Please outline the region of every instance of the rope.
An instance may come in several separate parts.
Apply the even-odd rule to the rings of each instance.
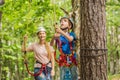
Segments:
[[[100,49],[99,49],[95,48],[97,49],[87,48],[80,48],[80,50],[84,50],[87,51],[85,50],[94,51],[101,51],[99,50],[103,51],[107,51],[107,49],[103,49],[102,48]]]
[[[46,65],[44,64],[43,63],[40,69],[37,73],[33,73],[29,70],[28,65],[29,64],[25,62],[25,65],[28,73],[32,76],[39,76],[42,72],[44,69],[46,72]]]
[[[98,49],[86,48],[81,48],[80,51],[97,51],[95,52],[101,51],[105,51],[104,53],[98,54],[92,54],[86,55],[82,54],[79,56],[84,57],[94,57],[92,58],[97,57],[101,56],[106,55],[106,52],[108,49],[104,49],[100,48],[102,49]]]
[[[54,21],[56,21],[56,9],[55,0],[54,1]]]
[[[26,50],[24,53],[24,63],[26,67],[28,73],[32,76],[37,76],[41,74],[44,69],[46,72],[46,65],[48,64],[42,64],[41,68],[37,73],[33,73],[29,70],[28,65],[28,61],[26,55]]]
[[[57,1],[53,0],[52,0],[53,6],[54,4],[53,10],[54,20],[52,21],[56,21],[56,6],[55,2]]]

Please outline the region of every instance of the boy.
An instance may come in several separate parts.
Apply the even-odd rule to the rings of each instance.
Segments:
[[[77,69],[76,58],[74,50],[75,45],[74,42],[76,40],[76,36],[75,35],[72,31],[70,32],[69,32],[72,27],[73,29],[73,24],[72,20],[67,17],[62,17],[60,20],[60,28],[58,27],[56,27],[56,32],[53,39],[52,38],[51,44],[52,46],[55,39],[57,41],[57,45],[60,52],[59,62],[60,72],[60,80],[78,80],[77,75],[77,71],[76,73]],[[66,73],[67,71],[67,75]]]

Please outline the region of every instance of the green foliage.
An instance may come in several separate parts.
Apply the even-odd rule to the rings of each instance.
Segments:
[[[119,20],[120,14],[119,16],[120,12],[120,8],[119,10],[120,5],[116,5],[119,4],[120,4],[119,1],[115,0],[116,1],[112,0],[109,0],[107,3],[106,11],[107,21],[107,25],[108,37],[107,35],[108,39],[108,48],[109,46],[110,50],[115,49],[115,48],[118,44],[117,45],[118,41],[117,43],[118,35],[119,31],[116,30],[118,30],[120,25]],[[112,41],[113,38],[114,40],[113,42],[109,42]],[[111,47],[110,45],[115,45]]]
[[[54,32],[53,24],[56,22],[59,22],[59,19],[60,17],[66,15],[61,11],[60,7],[61,7],[68,11],[71,11],[72,6],[71,5],[71,0],[5,0],[5,4],[1,6],[0,7],[0,12],[1,10],[3,14],[2,17],[2,29],[0,32],[0,40],[2,37],[2,49],[0,48],[1,55],[0,56],[2,56],[2,60],[4,64],[1,65],[4,66],[3,71],[6,74],[2,74],[3,79],[4,78],[8,76],[6,75],[9,71],[10,70],[12,70],[14,76],[16,70],[15,69],[14,70],[15,66],[19,67],[19,73],[20,75],[24,74],[21,72],[25,72],[24,80],[31,80],[33,79],[29,76],[28,78],[28,75],[23,64],[23,54],[21,51],[21,44],[23,40],[23,37],[27,32],[28,36],[28,41],[27,45],[35,41],[37,41],[36,32],[38,26],[44,26],[47,30],[47,41],[50,41],[52,36],[53,36]],[[117,51],[120,53],[120,43],[118,37],[118,36],[120,33],[119,29],[120,23],[119,24],[120,18],[120,0],[107,0],[106,7],[106,11],[107,21],[106,26],[107,24],[107,38],[108,56],[108,63],[110,60],[110,54],[115,55]],[[30,64],[29,65],[31,71],[33,71],[33,66],[34,60],[33,56],[35,56],[31,53],[28,53],[27,56]]]
[[[23,54],[21,51],[21,44],[23,40],[23,36],[26,34],[28,34],[28,44],[37,41],[36,32],[38,26],[44,26],[47,30],[47,41],[51,41],[50,40],[53,35],[54,31],[53,25],[55,22],[59,22],[59,20],[60,16],[64,15],[62,11],[60,9],[61,6],[67,10],[68,11],[72,10],[71,9],[69,0],[61,1],[63,0],[57,0],[54,2],[53,2],[54,0],[5,0],[5,4],[2,6],[0,6],[0,11],[2,11],[2,29],[0,33],[0,35],[2,39],[2,50],[0,47],[0,50],[2,58],[2,63],[5,63],[1,66],[5,67],[3,69],[4,74],[2,74],[3,79],[7,77],[9,75],[5,75],[11,70],[12,71],[11,76],[12,74],[14,78],[16,73],[16,71],[15,67],[17,66],[20,76],[22,75],[25,77],[19,77],[22,78],[25,80],[32,80],[31,76],[28,77],[27,71],[26,73],[25,68],[25,67],[23,63]],[[29,53],[27,56],[30,64],[29,65],[30,70],[33,71],[34,59],[33,54]],[[25,74],[21,73],[24,72],[27,74]],[[56,20],[55,18],[56,15]],[[8,78],[6,79],[8,80]]]
[[[120,78],[120,74],[115,74],[117,75],[108,75],[108,80],[119,80]]]
[[[120,7],[119,9],[120,5],[120,1],[118,0],[108,0],[106,4],[106,9],[107,23],[107,40],[108,54],[108,64],[110,64],[110,60],[111,61],[115,62],[118,57],[119,57],[120,53],[120,40],[119,36],[120,32],[120,21],[119,23],[120,19],[120,14],[119,16],[120,12]],[[111,80],[112,80],[112,78],[108,78]],[[110,67],[110,66],[111,65],[107,66]],[[109,73],[109,70],[108,71]]]

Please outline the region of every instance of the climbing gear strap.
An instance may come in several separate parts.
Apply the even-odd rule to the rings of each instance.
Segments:
[[[62,49],[62,45],[59,39],[56,39],[55,46],[55,50],[54,54],[55,60],[59,65],[60,66],[65,66],[70,67],[72,65],[77,65],[76,57],[75,59],[74,57],[74,53],[72,49],[74,49],[72,47],[72,43],[69,43],[70,47],[70,49],[72,52],[72,54],[67,55],[63,53]],[[60,55],[58,60],[56,57],[56,49],[59,47]]]
[[[50,60],[47,64],[43,64],[37,61],[36,62],[40,64],[41,64],[41,68],[40,69],[37,73],[33,73],[29,70],[28,65],[29,64],[25,62],[24,64],[25,64],[27,71],[31,76],[36,76],[40,75],[43,71],[44,69],[47,73],[46,67],[50,62]]]
[[[37,76],[41,74],[42,72],[46,67],[45,63],[44,65],[43,63],[40,70],[38,71],[40,72],[34,73],[30,72],[29,67],[28,69],[28,65],[29,64],[25,63],[26,68],[28,73],[32,76]]]

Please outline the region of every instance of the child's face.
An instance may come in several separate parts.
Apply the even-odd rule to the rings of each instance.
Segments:
[[[60,25],[61,23],[61,28],[64,28],[69,27],[67,28],[71,27],[69,25],[69,20],[67,18],[63,18],[62,20],[61,18]]]
[[[38,38],[41,40],[45,40],[46,38],[46,32],[42,31],[41,30],[38,34]]]

